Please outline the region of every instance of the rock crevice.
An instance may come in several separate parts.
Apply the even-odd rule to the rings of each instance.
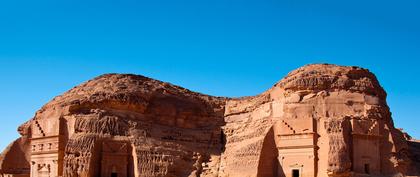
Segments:
[[[50,176],[79,177],[107,176],[144,177],[242,177],[247,176],[264,177],[279,176],[320,177],[335,176],[339,177],[419,175],[418,144],[407,135],[395,128],[386,101],[386,93],[373,74],[366,69],[325,64],[305,65],[293,71],[267,91],[257,96],[238,98],[215,97],[194,92],[181,87],[142,76],[127,74],[106,74],[88,81],[55,98],[36,112],[35,117],[18,128],[22,136],[14,142],[0,155],[0,175],[41,177],[46,175]]]

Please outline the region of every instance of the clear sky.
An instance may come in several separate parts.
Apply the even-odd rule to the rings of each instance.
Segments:
[[[53,0],[49,1],[39,0],[13,0],[0,2],[0,98],[0,150],[18,136],[16,130],[18,125],[31,118],[38,109],[54,97],[79,84],[98,75],[111,72],[140,74],[179,85],[203,93],[220,96],[240,96],[255,95],[266,90],[292,70],[309,63],[331,63],[343,65],[355,65],[367,68],[374,72],[388,93],[388,100],[396,126],[403,128],[414,137],[420,138],[420,103],[420,77],[420,1],[355,0],[346,2],[334,0],[330,1],[297,0],[166,0],[133,1],[115,0]]]

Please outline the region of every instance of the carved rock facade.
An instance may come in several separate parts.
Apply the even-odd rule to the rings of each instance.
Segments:
[[[0,176],[11,176],[52,177],[56,176],[75,177],[197,177],[244,177],[248,176],[263,177],[285,176],[289,177],[364,176],[389,176],[416,175],[420,170],[418,159],[419,143],[415,141],[406,139],[404,133],[394,127],[386,100],[386,94],[373,74],[366,69],[323,64],[305,66],[292,72],[266,92],[254,97],[234,98],[215,97],[196,93],[180,87],[141,76],[122,74],[107,74],[86,82],[55,98],[40,109],[35,116],[18,129],[22,136],[10,145],[0,156]]]

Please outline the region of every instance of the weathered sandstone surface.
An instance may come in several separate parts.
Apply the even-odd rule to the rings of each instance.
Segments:
[[[267,91],[257,96],[238,98],[215,97],[190,91],[186,89],[138,75],[122,74],[106,74],[77,86],[43,106],[34,117],[18,128],[21,137],[9,145],[0,156],[0,176],[24,176],[41,177],[46,176],[85,177],[162,177],[267,177],[282,176],[293,177],[334,176],[339,177],[362,176],[414,176],[420,174],[420,143],[394,127],[390,112],[386,102],[386,94],[374,75],[366,69],[323,64],[305,66],[293,71]]]

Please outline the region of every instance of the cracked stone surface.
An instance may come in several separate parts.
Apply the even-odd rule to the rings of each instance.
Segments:
[[[420,174],[420,143],[399,129],[395,128],[386,101],[386,93],[379,83],[374,74],[363,68],[341,66],[326,64],[315,64],[301,67],[291,72],[271,88],[257,96],[237,98],[217,97],[197,93],[181,87],[142,76],[127,74],[105,74],[84,83],[53,99],[36,112],[35,116],[18,128],[21,137],[10,144],[0,156],[0,176],[24,176],[41,177],[45,176],[88,177],[104,176],[111,177],[249,177],[274,177],[281,176],[318,177],[335,176],[340,177],[361,176],[415,176]]]

